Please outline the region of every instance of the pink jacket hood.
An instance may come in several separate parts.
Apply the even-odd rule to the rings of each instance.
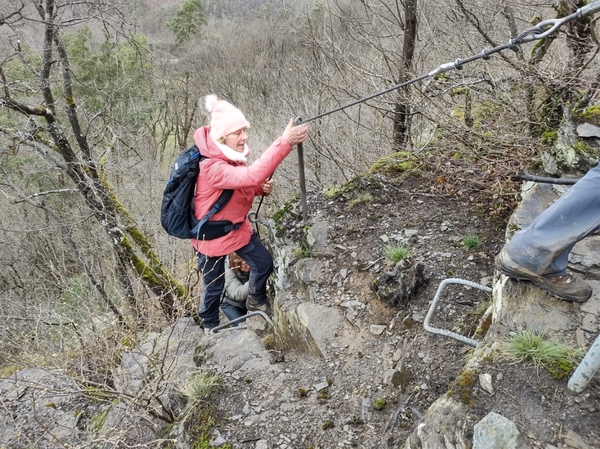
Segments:
[[[213,216],[211,220],[228,220],[234,223],[242,223],[240,228],[220,238],[207,241],[192,239],[192,244],[197,251],[208,256],[223,256],[239,249],[249,243],[253,230],[247,216],[252,206],[254,197],[263,193],[261,186],[272,174],[283,160],[291,152],[292,147],[280,137],[251,165],[247,165],[243,157],[238,160],[230,160],[210,136],[210,127],[205,126],[196,130],[194,134],[194,141],[201,154],[208,158],[200,162],[200,170],[197,181],[196,195],[194,201],[195,218],[202,219],[216,201],[223,190],[228,189],[234,190],[233,196],[224,208]]]

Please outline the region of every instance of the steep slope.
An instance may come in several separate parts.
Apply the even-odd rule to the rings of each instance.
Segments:
[[[560,371],[508,358],[503,348],[508,337],[525,328],[586,349],[597,336],[600,323],[600,295],[596,294],[585,304],[570,304],[553,299],[530,284],[494,276],[493,258],[504,242],[505,229],[512,231],[526,224],[562,192],[547,185],[530,189],[508,225],[492,213],[495,198],[485,190],[463,188],[462,193],[452,193],[435,178],[392,175],[361,176],[332,195],[313,194],[309,199],[310,222],[303,224],[297,204],[288,204],[273,224],[273,237],[268,239],[277,262],[275,290],[275,334],[261,317],[250,317],[247,329],[229,330],[208,336],[188,317],[159,333],[148,335],[141,346],[121,355],[119,368],[113,371],[114,388],[102,389],[73,380],[63,373],[34,369],[21,371],[0,382],[0,447],[150,447],[207,448],[206,429],[214,446],[255,449],[362,448],[600,448],[600,376],[596,375],[581,394],[570,397]],[[575,247],[571,267],[585,275],[599,292],[600,276],[599,237],[594,235]],[[197,373],[218,374],[222,383],[209,398],[188,409],[181,393]],[[477,341],[477,349],[461,341],[425,331],[423,325],[434,297],[440,299],[430,321],[431,326]],[[386,261],[389,246],[404,246],[411,254],[395,267]],[[450,284],[438,295],[439,283],[448,278],[467,279],[472,285]],[[480,289],[480,285],[494,286],[493,296]]]
[[[247,367],[213,366],[225,377],[227,386],[215,398],[215,407],[227,417],[217,427],[224,438],[236,447],[310,448],[355,447],[368,448],[401,447],[419,426],[422,439],[413,436],[412,447],[461,447],[472,442],[474,425],[492,411],[513,420],[519,430],[518,447],[600,447],[600,437],[597,426],[600,403],[600,382],[595,378],[582,395],[572,398],[566,394],[566,378],[554,379],[546,369],[503,357],[496,340],[503,341],[506,335],[537,321],[525,311],[513,312],[512,328],[496,322],[474,355],[471,347],[454,339],[426,332],[422,324],[441,280],[454,277],[492,286],[494,256],[503,245],[506,223],[484,212],[493,208],[493,198],[485,191],[465,191],[459,196],[436,191],[436,179],[376,176],[357,179],[331,200],[319,195],[309,197],[310,223],[305,227],[293,206],[276,226],[280,244],[287,241],[288,252],[279,250],[280,284],[277,300],[280,313],[275,319],[287,323],[279,340],[294,348],[271,353],[277,372],[246,372]],[[464,285],[448,285],[431,320],[433,326],[482,341],[482,335],[475,332],[486,307],[491,304],[491,294]],[[410,249],[412,263],[422,262],[428,282],[409,300],[392,306],[378,298],[371,288],[374,279],[390,270],[385,253],[390,244]],[[583,316],[591,314],[574,305],[558,302],[528,285],[504,280],[502,285],[531,300],[521,302],[546,325],[545,331],[557,324],[563,340],[573,344]],[[208,350],[216,341],[230,339],[226,332],[202,342]],[[597,331],[598,318],[597,299],[587,305],[593,309],[594,325],[587,331]],[[492,393],[480,387],[479,374],[492,380]],[[585,346],[593,342],[594,334],[589,332],[578,342]],[[476,240],[482,244],[470,250],[464,244]],[[423,415],[437,399],[434,414]],[[315,340],[308,343],[301,327]],[[260,318],[253,319],[249,327],[259,326]],[[549,315],[547,323],[540,317]]]

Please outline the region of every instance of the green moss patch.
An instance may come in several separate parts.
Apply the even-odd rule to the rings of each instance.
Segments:
[[[373,164],[369,170],[370,173],[407,173],[411,174],[417,171],[420,166],[418,158],[411,153],[406,151],[401,151],[399,152],[395,152],[381,158]]]

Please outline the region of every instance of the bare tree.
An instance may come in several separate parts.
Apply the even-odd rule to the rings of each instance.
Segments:
[[[187,291],[164,267],[148,236],[143,232],[115,192],[106,169],[103,155],[116,150],[115,146],[121,139],[108,124],[101,128],[93,127],[95,121],[101,120],[105,123],[112,118],[101,110],[90,115],[87,123],[83,123],[75,87],[77,83],[62,29],[74,23],[84,23],[100,17],[107,25],[111,16],[121,19],[120,11],[109,2],[101,1],[77,2],[59,2],[47,0],[37,4],[40,29],[37,36],[42,40],[38,59],[23,47],[16,31],[25,17],[21,15],[25,7],[22,3],[0,22],[15,32],[11,35],[12,54],[6,54],[0,67],[0,81],[2,85],[1,108],[15,125],[0,127],[6,142],[10,141],[18,147],[30,146],[39,154],[47,154],[60,159],[57,164],[80,195],[101,228],[107,235],[117,262],[117,277],[126,289],[130,282],[126,271],[132,270],[157,298],[165,316],[172,318],[181,313],[191,313],[193,309]],[[24,94],[19,88],[23,85],[13,76],[16,65],[22,70],[29,70],[29,76],[37,80],[37,87],[29,86],[32,90]],[[8,194],[21,199],[17,191],[5,185]],[[92,282],[100,290],[101,282]],[[69,241],[69,231],[64,236]],[[91,143],[90,136],[96,141]]]
[[[411,77],[412,73],[412,64],[416,46],[417,32],[417,0],[405,0],[404,9],[404,30],[402,54],[403,65],[403,69],[398,79],[398,84],[408,81]],[[404,100],[401,93],[394,108],[393,130],[393,145],[397,150],[404,149],[410,141],[410,125],[411,107],[410,102],[409,89],[404,89]]]
[[[541,145],[555,142],[557,133],[560,141],[558,147],[572,147],[576,138],[573,134],[574,122],[581,119],[581,115],[595,96],[597,66],[594,59],[598,51],[592,17],[582,17],[564,25],[551,34],[528,46],[516,47],[513,53],[508,52],[501,55],[508,68],[502,80],[503,84],[522,92],[524,110],[519,107],[520,101],[514,101],[516,116],[510,117],[511,123],[523,123],[532,139],[542,139]],[[495,45],[501,44],[499,31],[506,29],[505,36],[515,37],[518,33],[538,24],[545,19],[562,19],[588,3],[584,1],[564,0],[550,4],[525,6],[517,2],[505,2],[495,8],[483,7],[477,2],[466,2],[462,0],[454,0],[466,21],[488,44]],[[563,156],[553,150],[548,150],[560,166]],[[558,174],[558,170],[553,161],[546,169]],[[495,19],[496,28],[487,27],[490,23],[490,14]],[[588,159],[587,155],[581,155],[583,160]],[[518,117],[519,112],[525,119]]]

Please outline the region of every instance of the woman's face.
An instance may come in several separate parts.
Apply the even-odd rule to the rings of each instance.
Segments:
[[[247,128],[243,128],[239,130],[224,136],[223,143],[227,146],[238,152],[243,153],[248,136],[247,133]]]

